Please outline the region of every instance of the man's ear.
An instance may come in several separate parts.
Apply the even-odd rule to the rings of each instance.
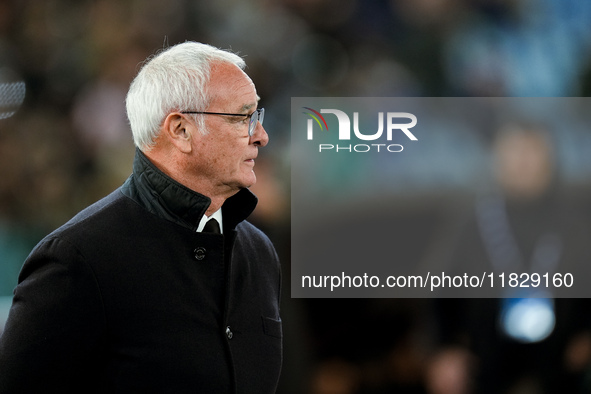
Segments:
[[[163,123],[162,132],[173,146],[174,145],[179,151],[186,153],[190,153],[192,149],[191,141],[194,136],[195,131],[195,125],[188,120],[185,116],[177,112],[168,114]]]

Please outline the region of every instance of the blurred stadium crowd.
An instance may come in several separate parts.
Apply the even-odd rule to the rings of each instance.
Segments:
[[[583,0],[173,0],[0,0],[0,87],[24,81],[26,88],[23,104],[13,97],[0,97],[0,295],[0,328],[22,263],[39,238],[121,184],[129,174],[134,150],[124,108],[125,93],[142,60],[162,47],[187,40],[204,42],[243,54],[266,111],[265,126],[272,140],[257,162],[258,184],[252,189],[261,199],[252,221],[265,230],[278,248],[284,267],[283,313],[285,340],[285,358],[280,393],[342,394],[415,393],[450,394],[477,393],[591,393],[591,327],[588,300],[555,300],[556,328],[544,341],[527,344],[502,336],[497,323],[503,307],[499,300],[339,300],[290,298],[290,150],[290,97],[335,96],[588,96],[591,91],[591,2]],[[424,163],[408,176],[408,189],[402,179],[386,194],[398,205],[392,212],[395,231],[411,227],[420,236],[400,247],[401,256],[427,262],[487,260],[487,241],[479,238],[478,194],[483,178],[498,184],[516,240],[527,256],[538,248],[539,228],[577,229],[563,235],[581,251],[572,252],[574,259],[586,257],[591,213],[589,187],[591,183],[591,132],[587,123],[576,130],[550,130],[540,134],[526,126],[507,137],[492,131],[473,131],[472,144],[446,145],[444,133],[433,163]],[[448,177],[439,177],[437,171],[447,171]]]

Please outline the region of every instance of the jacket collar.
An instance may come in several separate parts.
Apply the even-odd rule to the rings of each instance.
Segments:
[[[196,230],[198,224],[204,214],[211,203],[211,199],[186,187],[168,176],[159,169],[137,148],[133,165],[133,173],[124,184],[121,189],[124,194],[152,213],[163,218],[181,225],[192,230]],[[241,189],[238,193],[226,200],[222,207],[223,214],[224,228],[232,229],[251,214],[257,203],[257,197],[247,189]]]

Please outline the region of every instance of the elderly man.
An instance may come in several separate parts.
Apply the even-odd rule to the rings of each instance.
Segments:
[[[132,83],[126,100],[127,110],[137,150],[132,174],[120,189],[86,209],[39,243],[23,265],[6,329],[0,340],[0,393],[32,393],[43,392],[78,393],[275,393],[282,359],[282,328],[279,313],[280,269],[276,252],[267,237],[244,219],[255,209],[257,199],[247,188],[257,181],[253,169],[259,148],[265,146],[269,139],[262,125],[264,110],[257,108],[258,98],[253,81],[242,71],[245,65],[240,56],[199,43],[188,42],[166,49],[146,63]]]

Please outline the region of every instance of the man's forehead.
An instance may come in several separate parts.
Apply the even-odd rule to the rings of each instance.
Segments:
[[[235,85],[233,84],[242,85],[254,85],[252,81],[248,75],[241,69],[237,66],[233,64],[229,63],[219,63],[213,65],[211,69],[210,79],[210,83],[225,85]]]
[[[209,89],[212,97],[212,104],[215,102],[226,102],[226,105],[231,105],[234,111],[243,112],[248,111],[255,107],[260,99],[256,91],[255,85],[247,74],[238,67],[232,64],[220,64],[215,66],[212,70]]]

